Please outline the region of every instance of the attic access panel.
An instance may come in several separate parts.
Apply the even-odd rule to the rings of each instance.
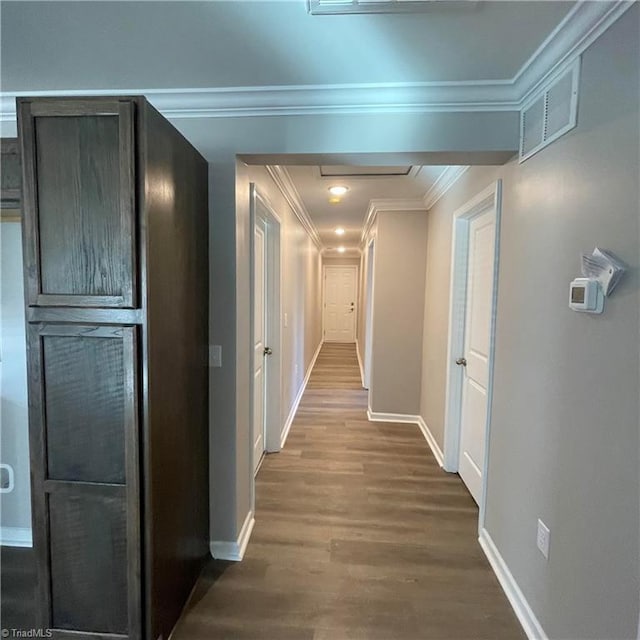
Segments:
[[[393,177],[402,177],[409,176],[414,168],[410,165],[404,166],[368,166],[326,165],[319,165],[319,173],[321,178],[358,177],[372,177],[376,178]]]

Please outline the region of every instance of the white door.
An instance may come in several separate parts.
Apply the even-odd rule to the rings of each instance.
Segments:
[[[467,269],[467,291],[466,296],[464,354],[459,362],[464,368],[462,394],[459,473],[476,502],[480,504],[482,492],[482,476],[484,472],[484,458],[487,423],[490,341],[493,295],[495,227],[496,222],[495,209],[492,207],[469,221],[469,245]]]
[[[356,294],[356,286],[357,266],[337,266],[325,267],[324,308],[324,340],[332,342],[355,342]]]
[[[265,410],[266,368],[265,342],[266,330],[266,280],[265,273],[266,245],[265,241],[266,229],[264,221],[258,217],[255,227],[254,258],[254,378],[253,421],[254,471],[258,468],[265,449]]]

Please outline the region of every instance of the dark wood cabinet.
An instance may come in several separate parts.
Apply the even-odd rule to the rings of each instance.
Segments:
[[[38,626],[52,629],[54,638],[166,640],[208,555],[208,380],[207,356],[208,314],[208,164],[178,132],[141,97],[75,99],[18,99],[19,137],[22,158],[30,432],[34,541],[38,570]]]

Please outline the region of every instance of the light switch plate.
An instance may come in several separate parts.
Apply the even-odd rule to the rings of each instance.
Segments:
[[[222,349],[221,345],[210,345],[209,350],[209,363],[210,367],[217,368],[222,367]]]
[[[550,531],[549,529],[542,520],[538,519],[537,528],[537,546],[543,556],[547,559],[549,558],[550,535]]]

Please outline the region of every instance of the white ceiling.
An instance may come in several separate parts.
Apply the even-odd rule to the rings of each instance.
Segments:
[[[312,16],[307,13],[305,0],[253,1],[217,1],[203,2],[2,2],[0,77],[3,91],[98,89],[109,90],[290,85],[393,83],[441,81],[470,81],[511,78],[575,3],[552,1],[459,2],[460,8],[436,5],[431,11],[413,14],[379,14],[336,16]]]
[[[0,88],[13,101],[10,92],[85,90],[146,92],[167,89],[167,94],[196,95],[198,88],[223,89],[219,101],[232,94],[227,88],[245,88],[250,103],[262,95],[270,106],[285,106],[306,88],[323,85],[326,91],[313,99],[347,103],[354,117],[336,121],[326,118],[320,127],[308,127],[304,119],[261,118],[241,125],[234,117],[218,128],[206,119],[178,119],[181,130],[209,159],[245,153],[312,153],[406,151],[448,152],[461,149],[458,139],[464,132],[464,151],[492,150],[509,155],[512,143],[498,143],[502,114],[488,114],[497,122],[483,127],[493,133],[488,146],[475,146],[473,126],[468,131],[458,125],[461,114],[435,121],[434,114],[408,113],[395,120],[359,116],[357,108],[341,95],[345,85],[360,90],[385,85],[393,92],[404,83],[441,83],[442,87],[510,86],[515,76],[576,3],[553,0],[527,2],[515,0],[437,3],[428,11],[412,14],[375,14],[336,16],[310,16],[304,0],[226,0],[176,2],[127,0],[119,2],[81,1],[3,2],[0,39]],[[326,247],[337,247],[336,225],[348,230],[340,244],[356,248],[371,199],[421,199],[445,167],[427,165],[416,175],[388,178],[340,178],[351,189],[338,205],[328,203],[330,179],[322,178],[316,166],[288,166],[288,171]],[[461,162],[459,158],[392,160],[417,164]],[[401,108],[408,100],[402,91],[388,99]],[[383,146],[368,143],[384,128]],[[455,137],[444,146],[438,135]],[[515,131],[516,118],[503,120]],[[292,89],[284,93],[272,89],[288,86]],[[351,162],[327,158],[323,162]],[[306,116],[304,100],[299,112]]]
[[[286,169],[311,219],[318,231],[321,240],[329,255],[339,255],[336,250],[340,245],[351,251],[357,250],[370,201],[379,199],[410,200],[421,200],[446,167],[442,166],[433,166],[411,167],[410,175],[363,177],[362,175],[336,178],[322,177],[320,166],[288,166]],[[334,173],[370,173],[382,169],[378,167],[333,166]],[[331,195],[328,190],[333,185],[347,186],[350,190],[336,203],[330,203]],[[345,234],[341,237],[336,235],[335,230],[338,226],[345,229]],[[386,168],[395,172],[404,167],[392,168]]]

